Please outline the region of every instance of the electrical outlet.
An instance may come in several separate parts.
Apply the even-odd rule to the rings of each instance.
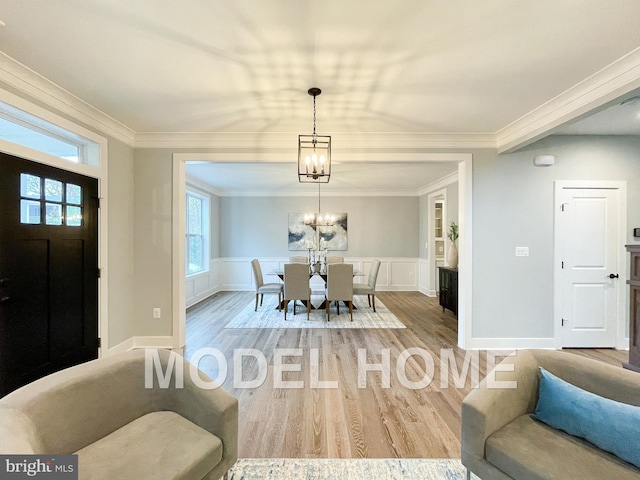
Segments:
[[[518,257],[525,257],[529,256],[529,247],[516,247],[515,250],[515,255]]]
[[[153,308],[153,318],[159,319],[160,317],[161,319],[161,308],[157,307]]]

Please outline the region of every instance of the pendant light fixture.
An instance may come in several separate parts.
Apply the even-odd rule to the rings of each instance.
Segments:
[[[308,90],[308,94],[313,96],[313,135],[299,135],[298,154],[298,172],[299,182],[304,183],[329,183],[331,172],[331,136],[321,136],[316,134],[316,97],[321,94],[321,89],[314,87]]]

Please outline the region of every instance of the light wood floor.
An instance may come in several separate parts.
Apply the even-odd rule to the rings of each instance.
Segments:
[[[473,385],[470,374],[462,387],[456,387],[452,368],[448,375],[441,375],[441,349],[450,349],[457,360],[457,367],[460,372],[466,352],[457,347],[457,319],[450,311],[443,313],[436,300],[415,292],[380,292],[377,296],[408,328],[400,329],[224,329],[224,325],[255,298],[253,292],[226,292],[217,294],[187,311],[187,344],[185,355],[188,360],[199,348],[214,348],[223,352],[228,362],[229,373],[223,387],[239,399],[239,456],[248,458],[460,458],[460,412],[462,400]],[[266,380],[259,388],[234,388],[233,354],[236,349],[257,349],[265,356],[268,366]],[[390,349],[390,388],[385,388],[378,372],[366,373],[366,389],[358,386],[358,349],[366,349],[367,364],[381,363],[384,349]],[[282,381],[304,381],[304,388],[274,388],[274,351],[285,349],[303,349],[300,357],[284,357],[285,366],[301,370],[282,373]],[[411,348],[419,348],[429,353],[435,364],[433,381],[424,388],[413,388],[425,375],[425,361],[414,355],[398,375],[396,368],[401,352]],[[575,353],[619,366],[627,357],[626,352],[611,350],[569,350]],[[244,357],[241,380],[253,380],[260,370],[254,358]],[[212,377],[218,376],[217,363],[207,356],[199,366]],[[487,374],[487,352],[477,352],[479,380]],[[311,388],[311,377],[321,381],[336,381],[338,388]],[[315,351],[319,360],[317,370],[312,364]],[[442,377],[449,382],[448,388],[441,385]]]

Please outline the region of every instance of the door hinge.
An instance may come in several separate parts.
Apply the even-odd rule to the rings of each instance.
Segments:
[[[101,337],[98,337],[97,340],[97,348],[101,348],[102,347],[101,342]]]
[[[101,268],[97,268],[96,274],[97,278],[101,278],[101,273],[102,269]]]
[[[95,199],[96,203],[96,206],[99,210],[101,207],[101,197],[92,197]]]
[[[564,269],[564,263],[562,260],[561,265],[561,269]]]
[[[561,320],[561,326],[564,326],[565,320],[563,317]]]

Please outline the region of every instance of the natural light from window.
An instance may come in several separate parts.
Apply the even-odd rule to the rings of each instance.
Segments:
[[[186,195],[186,240],[185,244],[186,252],[186,274],[191,275],[208,271],[209,257],[209,197],[191,190],[187,190]]]
[[[95,141],[90,139],[85,136],[61,127],[6,103],[0,101],[0,141],[7,142],[48,154],[68,162],[96,166],[100,165],[100,145]]]

